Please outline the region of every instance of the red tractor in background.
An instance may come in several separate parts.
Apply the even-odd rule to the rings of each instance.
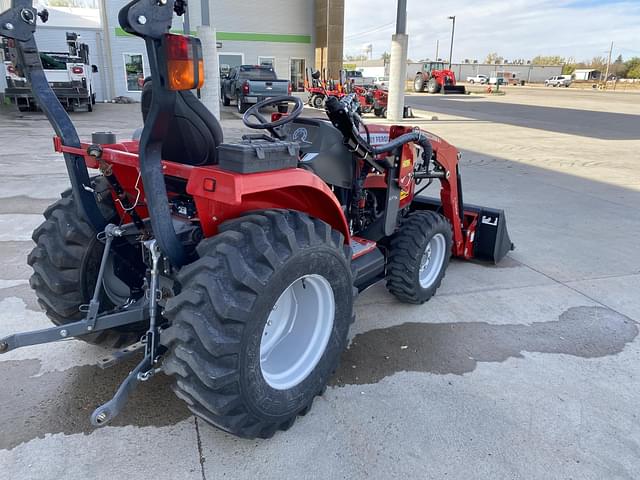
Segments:
[[[451,94],[465,94],[467,89],[462,85],[457,85],[455,74],[451,69],[445,67],[444,62],[429,62],[423,64],[422,71],[417,72],[414,82],[414,92],[421,93],[426,88],[429,93],[434,94],[438,93]]]

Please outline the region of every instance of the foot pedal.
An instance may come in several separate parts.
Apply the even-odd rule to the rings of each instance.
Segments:
[[[363,238],[357,237],[352,237],[351,240],[350,245],[352,253],[352,261],[374,250],[377,246],[376,242],[371,241]]]
[[[140,351],[144,351],[145,344],[140,341],[115,352],[108,356],[101,358],[97,363],[98,367],[102,369],[106,369],[111,367],[117,364],[130,358]]]

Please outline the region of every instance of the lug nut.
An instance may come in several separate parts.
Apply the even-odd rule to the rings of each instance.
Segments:
[[[5,30],[12,31],[14,29],[14,25],[11,23],[9,22],[5,24],[4,23],[3,27]]]
[[[63,337],[63,338],[68,336],[68,331],[65,329],[64,329],[59,332],[61,337]]]
[[[96,418],[96,422],[99,423],[104,423],[107,419],[107,415],[105,412],[101,412]]]
[[[144,15],[140,15],[137,19],[137,22],[141,25],[145,25],[147,23],[147,19]]]

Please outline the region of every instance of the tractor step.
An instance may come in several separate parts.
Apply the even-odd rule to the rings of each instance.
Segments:
[[[352,237],[351,240],[350,245],[352,253],[352,261],[370,252],[377,247],[377,243],[360,237]]]
[[[385,270],[385,257],[375,242],[359,237],[352,237],[351,241],[352,259],[351,267],[353,275],[355,287],[361,292],[384,278]]]

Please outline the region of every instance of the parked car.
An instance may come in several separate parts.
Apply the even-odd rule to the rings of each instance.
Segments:
[[[235,101],[239,112],[244,113],[249,107],[266,99],[278,96],[287,95],[291,93],[291,83],[287,80],[279,80],[274,70],[271,66],[243,65],[239,67],[231,68],[228,73],[223,79],[221,83],[221,94],[223,105],[229,106],[231,101]],[[282,105],[282,111],[285,112],[286,105]]]
[[[481,84],[485,84],[489,82],[489,77],[485,75],[481,74],[479,74],[474,76],[470,76],[466,78],[467,83],[473,84],[477,83]]]
[[[386,77],[374,77],[373,85],[379,88],[380,89],[387,90],[389,85],[389,77],[384,76]]]
[[[568,87],[572,84],[573,80],[572,80],[571,76],[566,76],[563,75],[559,76],[555,76],[551,77],[544,82],[546,87],[552,86],[550,87]]]

